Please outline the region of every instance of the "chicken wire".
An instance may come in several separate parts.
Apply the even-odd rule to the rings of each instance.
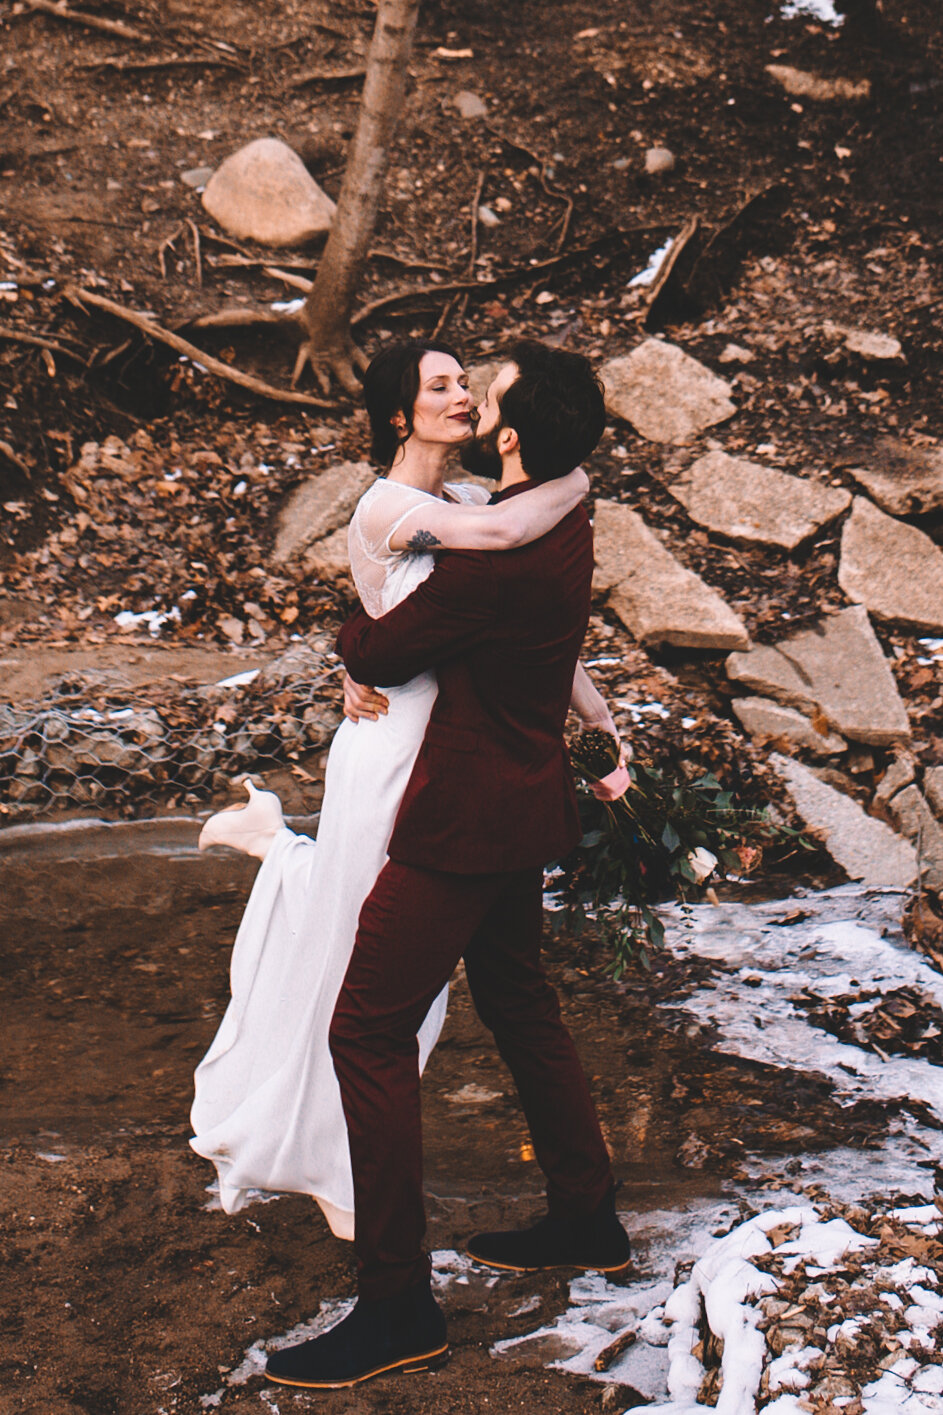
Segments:
[[[337,668],[317,668],[296,664],[279,674],[277,664],[239,686],[218,685],[169,693],[167,683],[142,694],[106,692],[89,695],[85,684],[61,685],[39,704],[28,707],[0,706],[0,815],[7,821],[41,816],[78,805],[122,810],[142,804],[171,804],[205,798],[229,786],[234,776],[294,763],[328,742],[340,718]]]

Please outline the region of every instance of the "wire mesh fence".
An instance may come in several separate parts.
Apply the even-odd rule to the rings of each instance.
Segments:
[[[166,681],[133,691],[93,674],[61,679],[40,703],[24,707],[0,705],[0,818],[8,822],[38,817],[81,805],[126,813],[143,805],[196,803],[229,786],[234,776],[295,763],[328,743],[340,719],[340,666],[334,656],[302,644],[268,666],[203,688]]]

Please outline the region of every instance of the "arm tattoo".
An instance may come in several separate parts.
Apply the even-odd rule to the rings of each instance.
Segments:
[[[441,545],[441,541],[433,534],[420,528],[406,542],[407,549],[416,553],[428,552]]]

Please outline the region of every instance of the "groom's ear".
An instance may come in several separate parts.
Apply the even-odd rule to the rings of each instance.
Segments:
[[[517,432],[514,428],[504,425],[498,435],[497,448],[500,455],[509,455],[519,448],[519,440]]]

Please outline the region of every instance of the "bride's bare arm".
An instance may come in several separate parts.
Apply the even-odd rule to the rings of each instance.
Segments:
[[[536,485],[524,495],[516,496],[496,505],[478,505],[432,500],[417,506],[405,516],[391,536],[388,544],[392,550],[422,552],[443,548],[500,551],[509,550],[536,540],[548,532],[583,499],[589,488],[588,477],[578,468],[566,476]]]
[[[579,716],[583,729],[601,729],[611,734],[619,742],[621,755],[625,759],[631,758],[631,747],[621,741],[619,732],[613,720],[607,703],[596,687],[582,663],[578,661],[575,673],[570,705],[571,709]]]

